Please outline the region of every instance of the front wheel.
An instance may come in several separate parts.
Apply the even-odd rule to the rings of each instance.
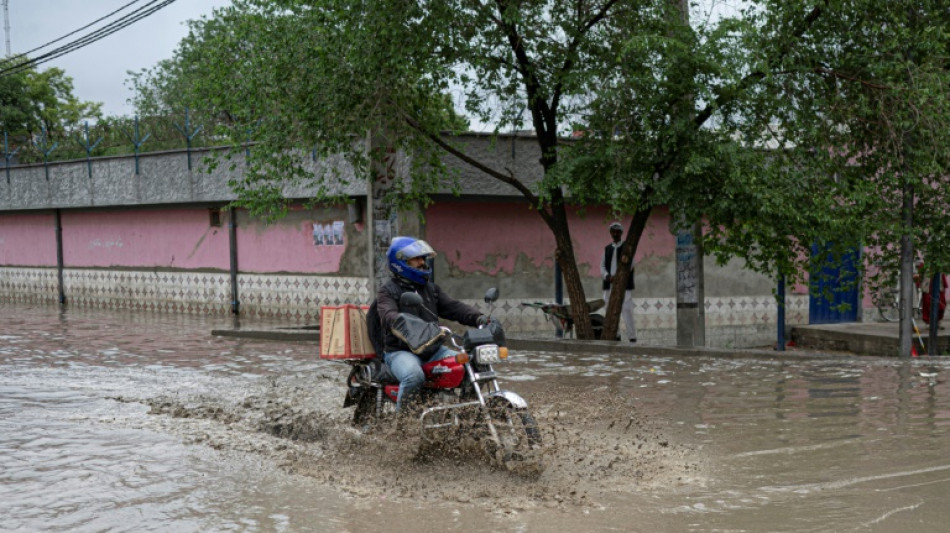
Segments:
[[[541,462],[542,439],[538,425],[534,417],[525,409],[516,408],[506,403],[500,402],[489,407],[491,419],[498,437],[500,448],[495,451],[495,458],[508,469],[525,474],[539,475],[543,469]]]

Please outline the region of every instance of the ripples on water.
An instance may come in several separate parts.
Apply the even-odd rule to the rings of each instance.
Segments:
[[[311,347],[282,345],[276,352],[266,344],[219,342],[209,336],[209,321],[188,317],[111,313],[59,313],[55,309],[0,306],[0,397],[0,531],[286,531],[287,516],[282,504],[260,494],[286,492],[287,475],[263,464],[258,457],[219,453],[204,447],[184,444],[178,436],[154,431],[144,404],[116,402],[110,398],[123,394],[149,396],[175,391],[209,390],[234,387],[234,379],[222,385],[213,374],[224,371],[239,376],[307,368]],[[307,515],[310,501],[326,500],[321,488],[300,478],[290,496]],[[308,516],[318,523],[326,520],[321,511]]]
[[[705,461],[702,484],[602,495],[601,509],[561,509],[556,520],[526,511],[520,519],[492,517],[495,529],[544,530],[627,530],[630,523],[648,524],[644,529],[782,531],[943,531],[950,514],[950,439],[946,438],[950,421],[950,366],[943,359],[903,361],[875,358],[776,360],[599,356],[535,352],[514,355],[521,360],[504,370],[513,389],[530,392],[588,390],[632,399],[640,412],[669,424],[671,435],[695,448]],[[59,531],[297,531],[319,523],[313,530],[358,531],[367,523],[388,524],[378,513],[368,522],[353,521],[366,507],[301,476],[294,476],[256,456],[187,443],[172,430],[151,422],[144,404],[113,401],[117,395],[156,396],[182,391],[238,397],[247,385],[274,375],[302,375],[327,369],[314,355],[315,346],[215,338],[208,333],[228,322],[184,316],[82,311],[0,304],[0,428],[0,530]],[[455,510],[454,528],[463,530],[490,510]],[[399,522],[397,508],[386,507],[390,524]]]

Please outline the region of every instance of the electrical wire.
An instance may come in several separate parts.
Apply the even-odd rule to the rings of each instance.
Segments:
[[[104,16],[91,22],[90,23],[75,30],[54,40],[50,41],[35,48],[17,55],[28,56],[32,53],[45,48],[92,26],[124,10],[134,4],[143,1],[141,0],[132,0],[132,1]]]
[[[47,62],[89,45],[133,24],[149,16],[178,0],[151,0],[148,4],[144,5],[99,29],[51,51],[32,59],[28,59],[0,70],[0,77],[16,74],[40,64]]]
[[[148,16],[172,3],[177,0],[151,0],[149,3],[93,32],[52,51],[22,62],[6,69],[0,70],[0,77],[9,70],[18,72],[36,65],[50,61],[68,53],[93,43],[126,27]]]

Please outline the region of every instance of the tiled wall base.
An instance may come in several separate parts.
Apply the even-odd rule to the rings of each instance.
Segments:
[[[369,304],[368,278],[292,275],[260,275],[242,274],[237,277],[241,302],[241,315],[245,317],[259,317],[285,319],[301,322],[315,323],[319,321],[319,311],[321,306],[330,305],[340,305],[345,303],[362,304]]]
[[[64,283],[68,305],[86,308],[121,309],[196,314],[223,315],[229,313],[230,295],[230,286],[228,274],[216,273],[98,270],[66,269],[64,273]]]
[[[20,268],[0,267],[0,300],[22,303],[48,303],[53,304],[58,301],[58,284],[57,273],[56,269],[32,268]]]
[[[777,305],[771,295],[753,297],[707,298],[705,303],[706,345],[710,347],[735,348],[764,346],[775,342],[776,335]],[[674,298],[634,298],[634,312],[638,343],[653,345],[672,345],[676,343],[676,307]],[[538,309],[522,306],[522,302],[533,302],[537,300],[501,300],[495,304],[494,316],[502,320],[508,332],[554,337],[555,326],[545,319],[545,315]],[[790,326],[808,323],[808,295],[793,295],[786,298],[786,324]],[[488,305],[478,300],[466,301],[484,312]]]
[[[179,272],[66,269],[64,273],[64,289],[68,305],[87,308],[123,309],[216,315],[228,315],[231,311],[230,275],[226,272]],[[269,275],[239,274],[238,279],[241,316],[290,320],[297,322],[317,322],[320,306],[346,303],[366,303],[367,283],[366,278],[293,275]],[[56,269],[0,267],[0,300],[55,303],[58,298]]]
[[[228,272],[174,272],[68,269],[63,272],[68,305],[91,308],[120,308],[163,312],[226,315],[231,311],[230,278]],[[241,317],[278,319],[301,323],[317,323],[321,306],[348,303],[369,303],[367,278],[320,276],[239,274],[238,280]],[[705,303],[706,345],[712,347],[737,348],[769,345],[775,342],[777,307],[771,295],[753,297],[707,298]],[[58,296],[56,270],[51,268],[0,267],[0,300],[36,303],[56,303]],[[670,346],[676,342],[676,311],[674,298],[634,298],[638,343]],[[534,300],[507,299],[495,303],[493,315],[502,321],[509,333],[553,338],[555,328],[539,310],[520,305]],[[806,324],[808,319],[808,295],[788,296],[785,321],[789,325]],[[487,304],[479,299],[466,302],[486,312]]]

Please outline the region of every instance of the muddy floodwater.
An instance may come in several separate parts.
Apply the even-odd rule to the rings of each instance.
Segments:
[[[416,437],[386,426],[364,431],[348,423],[353,411],[342,408],[344,364],[318,360],[315,345],[212,337],[211,329],[229,325],[229,320],[0,303],[0,531],[319,531],[340,532],[391,531],[789,531],[946,531],[950,525],[950,364],[943,359],[900,360],[833,356],[817,359],[666,357],[520,352],[499,369],[505,387],[525,396],[541,429],[543,473],[532,475],[497,468],[475,452],[460,450],[419,457]]]

